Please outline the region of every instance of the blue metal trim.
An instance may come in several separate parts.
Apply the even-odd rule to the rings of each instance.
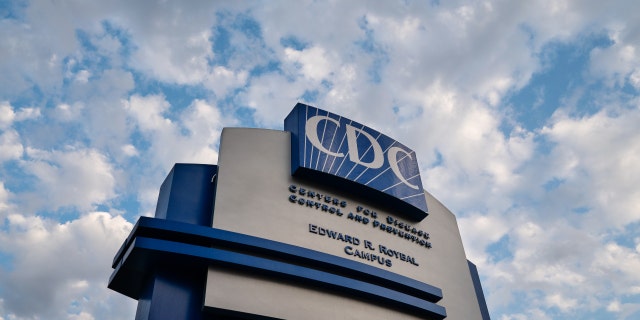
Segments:
[[[314,269],[322,270],[367,282],[379,285],[429,301],[436,302],[443,298],[441,289],[419,281],[359,262],[312,250],[297,246],[223,230],[167,220],[141,217],[116,257],[113,267],[125,260],[125,247],[129,247],[134,237],[145,236],[199,245],[204,247],[215,246],[236,250],[240,250],[254,254],[270,257],[276,257],[284,261],[307,266]]]
[[[475,264],[468,260],[467,260],[474,288],[482,316],[482,320],[490,320],[490,316],[483,291],[479,275],[477,268]]]
[[[142,220],[142,216],[136,223],[132,229],[132,230],[116,253],[112,261],[112,268],[115,269],[118,265],[120,263],[123,261],[123,256],[125,255],[125,251],[129,248],[137,233],[139,224],[140,224],[143,219]]]
[[[215,199],[215,189],[213,186],[213,179],[219,171],[217,165],[194,164],[176,163],[171,170],[165,179],[160,188],[155,214],[155,218],[182,222],[205,226],[211,226],[213,206]]]
[[[226,250],[144,237],[136,237],[123,257],[124,262],[119,265],[110,280],[110,284],[123,281],[118,278],[123,268],[140,271],[148,270],[155,265],[170,265],[187,260],[252,272],[256,272],[273,277],[277,277],[287,280],[318,286],[369,299],[421,315],[431,317],[435,319],[443,319],[447,316],[445,308],[431,302],[377,285],[323,271],[317,270],[288,263]]]

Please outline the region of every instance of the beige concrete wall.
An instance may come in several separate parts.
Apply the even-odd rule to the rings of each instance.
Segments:
[[[481,319],[480,313],[455,217],[451,212],[429,194],[426,194],[430,215],[420,223],[413,223],[403,217],[402,213],[384,210],[346,192],[338,192],[312,181],[303,181],[290,176],[290,136],[288,132],[272,130],[237,128],[225,128],[222,134],[219,159],[219,169],[213,227],[303,247],[364,263],[438,287],[443,290],[443,298],[438,304],[446,307],[448,319]],[[289,319],[413,319],[399,310],[393,310],[350,298],[295,285],[214,268],[210,268],[205,305]],[[343,212],[342,216],[291,202],[291,185],[339,199],[344,205],[331,205]],[[427,248],[374,227],[374,220],[387,225],[387,217],[430,234],[431,249]],[[310,231],[310,225],[348,235],[359,240],[351,243],[330,238]],[[391,265],[365,260],[346,253],[360,250],[383,256],[391,261]],[[349,213],[365,216],[357,211],[358,206],[377,212],[376,219],[369,215],[369,224],[364,224],[347,218]],[[380,245],[411,257],[414,263],[379,253]],[[371,250],[365,246],[365,241],[370,244]],[[296,196],[308,199],[297,192]]]

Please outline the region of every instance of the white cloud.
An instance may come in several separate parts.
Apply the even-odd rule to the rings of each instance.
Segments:
[[[614,312],[619,312],[621,309],[621,305],[619,301],[617,300],[613,300],[607,307],[607,311]]]
[[[111,272],[111,259],[132,228],[132,224],[118,216],[113,217],[103,212],[92,212],[64,224],[34,216],[29,217],[18,214],[8,215],[8,231],[0,233],[0,251],[11,256],[11,268],[0,273],[0,282],[3,287],[3,314],[8,315],[10,319],[30,319],[35,318],[58,319],[75,318],[132,319],[134,308],[133,300],[109,291],[106,287],[108,278]]]
[[[337,52],[347,50],[352,44],[353,39],[357,38],[360,32],[357,27],[358,19],[368,10],[386,6],[384,3],[364,3],[348,2],[339,4],[331,1],[297,1],[293,3],[275,3],[269,6],[265,6],[255,3],[251,9],[257,19],[266,31],[263,36],[267,45],[272,48],[277,48],[280,44],[280,38],[284,36],[295,36],[301,39],[321,44],[330,50]]]
[[[137,149],[133,145],[129,144],[122,146],[121,149],[124,154],[128,156],[137,156],[139,153]]]
[[[95,205],[108,201],[116,196],[116,181],[114,176],[115,170],[107,157],[96,150],[88,149],[78,149],[69,147],[65,150],[48,151],[26,148],[27,158],[22,165],[28,173],[34,175],[37,179],[34,192],[26,195],[23,201],[27,201],[23,206],[36,210],[41,209],[54,210],[64,207],[73,207],[81,209],[89,209]]]
[[[475,214],[468,216],[459,218],[458,223],[463,240],[466,245],[465,249],[468,259],[474,262],[479,268],[483,267],[488,259],[487,254],[484,250],[487,246],[500,240],[509,230],[509,226],[504,218],[494,215],[484,215]]]
[[[296,103],[299,97],[303,94],[305,89],[304,84],[297,82],[290,82],[285,76],[277,74],[268,74],[252,79],[251,85],[246,92],[240,95],[239,99],[242,104],[252,108],[256,111],[255,117],[259,124],[270,127],[281,127],[284,119],[288,113]]]
[[[635,86],[636,84],[634,79],[637,66],[640,65],[640,56],[637,52],[638,50],[635,45],[627,44],[615,44],[606,48],[596,48],[591,53],[591,71],[595,74],[606,78],[610,81],[610,85],[614,85],[623,86],[627,79]]]
[[[420,106],[405,122],[407,131],[412,133],[403,143],[414,148],[421,155],[420,159],[425,167],[423,182],[426,188],[444,202],[451,205],[455,212],[501,212],[513,205],[511,201],[506,195],[513,192],[526,182],[519,169],[531,159],[536,147],[532,133],[516,129],[507,137],[499,130],[501,114],[490,109],[481,103],[465,98],[449,88],[435,85],[425,91],[412,93],[416,95],[408,98],[421,100]]]
[[[90,71],[86,70],[80,70],[76,75],[74,80],[83,83],[87,83],[89,80],[89,78],[91,75]]]
[[[540,1],[525,2],[501,1],[470,2],[359,2],[303,1],[265,5],[259,2],[226,3],[165,1],[154,5],[123,1],[75,3],[32,2],[19,14],[0,21],[0,98],[0,160],[18,160],[21,169],[35,179],[27,194],[12,183],[24,177],[18,175],[0,183],[0,208],[4,215],[21,211],[27,224],[14,216],[12,224],[33,228],[19,234],[31,237],[43,230],[45,235],[63,237],[55,222],[26,214],[35,210],[72,207],[88,209],[136,192],[141,206],[126,216],[151,215],[162,177],[175,162],[215,163],[220,128],[232,120],[238,106],[254,109],[254,124],[281,129],[283,118],[299,99],[385,131],[419,153],[425,187],[457,214],[468,254],[479,266],[490,305],[501,319],[542,319],[564,312],[611,309],[618,318],[633,317],[638,293],[638,242],[612,241],[634,234],[640,208],[638,188],[640,149],[637,125],[640,121],[636,92],[640,82],[637,4],[625,1],[602,2]],[[609,41],[588,52],[588,69],[579,70],[589,86],[604,81],[608,86],[597,92],[583,86],[566,93],[562,108],[539,130],[528,131],[513,119],[503,99],[528,84],[532,77],[550,67],[546,47],[582,45],[595,35]],[[85,297],[73,305],[91,304],[105,297],[88,278],[74,278],[60,285],[68,292]],[[183,106],[170,105],[173,97],[153,85],[159,83],[205,93],[196,97],[182,97]],[[0,317],[11,317],[16,299],[9,301],[3,286]],[[70,318],[101,318],[99,310],[73,309]],[[502,239],[506,243],[502,258],[492,259],[486,251]],[[281,40],[294,37],[302,47],[285,47]],[[594,106],[602,111],[582,110],[586,95]],[[14,175],[8,161],[0,173]],[[41,242],[24,243],[25,251]],[[551,90],[541,90],[540,99],[548,96]],[[73,226],[89,216],[68,222]],[[226,50],[217,50],[227,40]]]
[[[40,115],[40,110],[36,108],[22,108],[15,111],[13,106],[9,102],[5,101],[0,101],[0,129],[5,129],[11,126],[15,122],[38,118]]]
[[[14,130],[8,130],[0,134],[0,161],[12,160],[21,158],[23,154],[24,148],[20,140],[19,134]]]
[[[217,141],[221,132],[221,125],[222,119],[219,110],[215,107],[202,100],[194,100],[187,110],[182,115],[182,124],[188,131],[189,137],[201,139],[211,144]],[[203,157],[198,160],[205,160]]]
[[[559,294],[554,294],[546,297],[546,301],[549,305],[554,306],[560,309],[561,311],[566,312],[576,307],[577,303],[576,299],[567,298]]]
[[[211,44],[208,39],[211,37],[210,30],[205,29],[196,31],[192,34],[182,34],[171,38],[171,33],[160,33],[144,38],[139,38],[140,43],[139,48],[135,53],[133,60],[137,67],[154,77],[165,82],[183,84],[191,84],[202,82],[209,72],[208,59],[212,59]],[[171,25],[159,24],[159,26],[171,28]]]
[[[0,126],[1,128],[5,128],[9,126],[13,123],[15,116],[15,114],[12,107],[6,102],[2,102],[0,105]]]
[[[606,310],[610,312],[615,313],[618,319],[631,319],[630,316],[634,313],[640,310],[640,304],[634,303],[621,303],[618,299],[611,301],[607,306]]]
[[[7,214],[10,213],[13,208],[13,204],[11,203],[11,199],[13,195],[10,191],[5,188],[4,182],[0,182],[0,219],[2,219],[2,223],[0,223],[1,227],[4,223],[4,219]]]
[[[593,263],[591,271],[598,275],[607,277],[610,282],[615,285],[615,289],[620,294],[637,294],[634,290],[634,285],[640,284],[640,277],[637,273],[638,268],[640,268],[640,255],[636,250],[621,246],[615,243],[606,243],[604,247],[598,249],[599,259]]]
[[[627,81],[637,89],[638,88],[638,72],[640,64],[640,40],[637,36],[635,31],[640,25],[635,19],[624,22],[618,21],[610,22],[607,35],[612,44],[602,48],[596,48],[590,52],[590,71],[593,76],[604,78],[610,85],[624,86]]]
[[[121,145],[126,143],[129,139],[130,129],[128,125],[127,113],[122,107],[120,100],[124,97],[128,96],[128,92],[134,88],[134,83],[133,76],[130,72],[119,69],[108,69],[103,71],[88,83],[84,85],[79,84],[70,90],[74,93],[73,98],[82,101],[82,109],[75,112],[81,112],[81,118],[79,122],[83,127],[87,137],[91,140],[92,144],[100,148],[105,147],[111,154],[117,154]]]
[[[162,96],[152,95],[142,97],[134,95],[127,101],[122,102],[124,108],[129,114],[134,123],[144,136],[149,146],[143,150],[137,150],[141,158],[148,159],[147,165],[140,169],[144,178],[135,182],[139,189],[137,193],[142,205],[141,214],[146,215],[153,211],[153,207],[156,203],[158,188],[164,176],[172,167],[176,163],[192,163],[215,164],[218,156],[217,148],[224,119],[216,107],[203,100],[195,100],[172,121],[167,115],[171,106]]]
[[[81,112],[84,107],[83,103],[76,103],[72,105],[65,103],[61,103],[55,107],[54,112],[54,116],[62,122],[77,120],[80,115],[81,117]]]
[[[249,78],[248,72],[245,70],[234,71],[223,66],[217,66],[212,68],[211,72],[207,74],[204,80],[204,85],[213,91],[216,96],[223,99],[233,89],[243,87]]]
[[[222,118],[217,108],[201,100],[194,100],[191,104],[178,118],[179,122],[175,122],[164,115],[171,105],[161,96],[152,95],[143,97],[134,96],[128,101],[123,102],[125,108],[135,120],[138,127],[148,138],[151,144],[149,151],[157,164],[164,168],[170,168],[174,163],[184,162],[216,163],[217,159],[216,143],[218,142],[221,130]]]
[[[553,318],[545,312],[539,308],[532,308],[528,309],[526,313],[504,314],[500,317],[500,320],[525,320],[548,319]]]
[[[169,103],[161,96],[155,95],[146,97],[132,96],[129,101],[124,101],[123,103],[125,108],[132,116],[142,131],[163,131],[168,130],[172,125],[171,120],[164,117],[163,113],[167,111],[169,107]]]
[[[572,189],[573,196],[581,199],[571,199],[571,203],[589,207],[594,211],[593,222],[594,226],[607,227],[620,227],[640,218],[640,194],[635,185],[640,178],[640,168],[636,165],[640,160],[640,132],[634,129],[640,118],[640,109],[636,108],[629,110],[621,110],[611,113],[604,110],[593,115],[580,118],[573,118],[561,112],[556,113],[554,125],[543,129],[542,133],[555,143],[563,147],[555,148],[551,155],[554,166],[555,176],[566,181],[560,190]],[[600,212],[607,212],[608,219],[604,224],[598,217]]]
[[[289,61],[300,65],[301,73],[305,77],[315,81],[321,81],[332,73],[332,66],[336,64],[327,59],[327,51],[320,47],[315,46],[300,51],[295,49],[287,48],[284,51],[285,58]]]
[[[40,109],[36,108],[31,108],[28,107],[24,108],[20,108],[16,114],[15,119],[17,121],[21,121],[35,119],[41,116],[41,114]]]

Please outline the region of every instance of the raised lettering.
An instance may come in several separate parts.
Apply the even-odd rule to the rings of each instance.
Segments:
[[[319,138],[317,133],[317,129],[319,122],[323,120],[330,121],[334,123],[339,127],[340,125],[338,121],[327,116],[322,116],[318,115],[310,118],[306,122],[305,127],[306,135],[312,145],[319,149],[322,152],[335,157],[343,157],[344,155],[343,153],[339,153],[333,152],[325,148],[322,144]]]
[[[375,138],[365,131],[346,124],[346,130],[347,140],[349,151],[349,159],[353,162],[364,166],[369,168],[376,169],[381,167],[384,163],[383,151],[380,145]],[[374,154],[374,159],[370,162],[365,162],[361,161],[362,156],[360,156],[357,141],[356,130],[370,141]]]
[[[398,152],[402,152],[407,155],[411,159],[413,159],[409,153],[401,148],[397,147],[391,147],[388,151],[387,155],[390,167],[395,175],[406,185],[415,190],[419,190],[419,187],[415,185],[408,182],[402,174],[398,165],[398,161],[397,156]]]

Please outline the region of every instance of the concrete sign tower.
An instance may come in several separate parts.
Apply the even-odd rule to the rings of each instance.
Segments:
[[[227,127],[222,132],[218,165],[176,164],[161,187],[155,218],[141,218],[115,257],[109,287],[138,301],[137,319],[489,319],[476,268],[466,259],[455,216],[424,189],[415,152],[408,147],[380,132],[347,118],[303,104],[297,104],[285,120],[284,131]]]

